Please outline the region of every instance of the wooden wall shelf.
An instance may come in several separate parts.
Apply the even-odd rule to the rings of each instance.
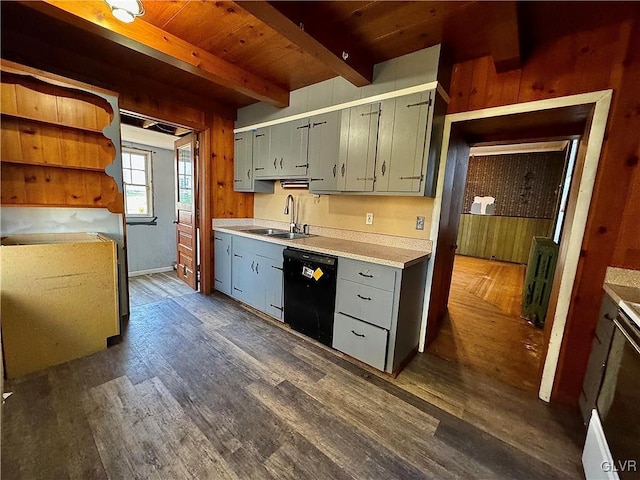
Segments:
[[[0,159],[0,163],[27,165],[56,168],[76,170],[91,171],[104,173],[105,172],[104,168],[87,166],[73,165],[62,164],[46,162],[40,162],[20,160],[10,159],[6,159],[2,158],[4,159]]]
[[[67,124],[51,120],[34,117],[29,115],[14,113],[0,112],[1,117],[17,119],[61,128],[79,131],[92,134],[103,136],[103,132],[102,129],[95,128],[86,126]]]

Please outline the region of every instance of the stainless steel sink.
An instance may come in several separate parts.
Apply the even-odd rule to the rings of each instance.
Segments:
[[[258,229],[254,229],[246,230],[246,232],[261,235],[265,235],[270,236],[282,234],[286,234],[290,233],[285,230],[266,228],[262,228]]]
[[[302,233],[296,233],[285,232],[281,233],[278,233],[270,235],[276,238],[291,239],[295,239],[306,238],[311,237],[311,235]]]

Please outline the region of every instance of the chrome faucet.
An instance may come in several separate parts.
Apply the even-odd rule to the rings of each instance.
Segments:
[[[291,209],[290,224],[289,229],[290,227],[290,233],[295,233],[296,228],[295,217],[294,210],[295,212],[295,200],[294,198],[290,193],[287,197],[284,211],[284,215],[289,214],[289,200],[291,200]]]

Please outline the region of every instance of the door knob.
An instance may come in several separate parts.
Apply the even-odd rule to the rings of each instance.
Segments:
[[[456,244],[452,244],[451,247],[452,250],[456,250],[458,247],[458,245]]]

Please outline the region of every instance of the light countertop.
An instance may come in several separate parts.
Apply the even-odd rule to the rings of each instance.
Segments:
[[[633,321],[640,326],[640,288],[629,285],[620,285],[609,283],[605,283],[603,287],[605,291],[612,299]]]
[[[229,233],[263,241],[301,249],[323,254],[331,255],[379,264],[402,269],[425,260],[430,256],[431,250],[413,250],[389,246],[324,236],[313,236],[297,239],[285,239],[251,233],[246,231],[260,227],[256,225],[226,225],[213,227],[216,231]]]

